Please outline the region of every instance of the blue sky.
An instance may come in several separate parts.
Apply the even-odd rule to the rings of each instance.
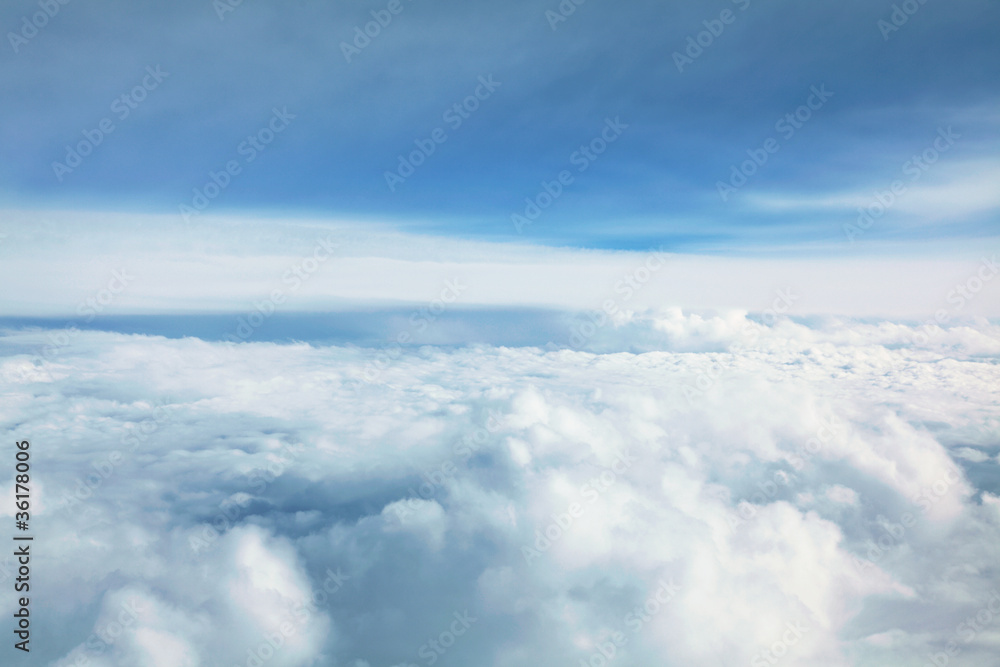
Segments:
[[[586,2],[552,28],[558,2],[440,2],[401,0],[398,14],[348,62],[343,48],[388,2],[245,3],[221,15],[209,0],[170,3],[69,2],[34,34],[23,22],[41,9],[37,3],[9,2],[0,11],[5,32],[0,81],[6,97],[0,111],[0,204],[9,209],[53,208],[174,214],[232,160],[239,170],[209,206],[209,213],[267,212],[387,223],[404,231],[459,237],[612,249],[643,249],[664,244],[677,251],[724,252],[749,248],[842,246],[848,224],[897,179],[905,188],[864,238],[891,243],[949,240],[970,244],[996,231],[1000,167],[998,84],[1000,80],[1000,2],[928,0],[891,33],[885,27],[895,11],[892,2],[791,3],[735,2]],[[392,192],[384,175],[440,127],[447,139]],[[572,178],[550,207],[519,234],[510,220],[565,170]],[[742,186],[723,201],[717,185],[772,138],[778,147]],[[53,166],[107,118],[113,128],[78,166],[57,176]],[[583,172],[577,150],[599,136],[608,118],[629,126]],[[907,175],[906,164],[950,128],[956,139],[916,176]],[[775,124],[809,101],[813,86],[832,92],[793,133]],[[499,83],[460,124],[445,112],[475,93],[481,76]],[[271,124],[275,108],[293,115],[261,152],[242,143]],[[701,38],[706,45],[680,72],[674,56],[712,27]],[[141,101],[118,101],[146,81]]]

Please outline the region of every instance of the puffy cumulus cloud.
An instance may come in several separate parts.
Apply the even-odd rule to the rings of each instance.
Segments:
[[[827,489],[826,494],[827,498],[834,502],[852,505],[856,504],[858,500],[858,494],[852,489],[839,485],[833,485]]]
[[[305,665],[336,637],[326,613],[313,599],[309,579],[302,571],[292,546],[255,526],[239,526],[216,538],[212,552],[199,553],[200,543],[176,531],[139,546],[115,538],[113,525],[102,531],[83,518],[80,530],[97,536],[72,545],[56,544],[56,553],[74,553],[80,562],[51,577],[69,592],[75,589],[84,600],[101,600],[100,610],[91,628],[81,625],[83,639],[55,664],[61,667],[90,664],[116,666],[152,665],[254,664],[253,656],[274,665]],[[52,610],[75,623],[80,602]]]
[[[467,665],[580,664],[921,665],[940,655],[982,661],[995,650],[999,628],[1000,533],[997,326],[985,322],[954,325],[920,339],[921,324],[824,319],[805,323],[738,312],[719,314],[666,311],[624,316],[595,332],[590,348],[421,347],[405,350],[370,383],[364,374],[378,350],[304,344],[220,343],[82,331],[54,357],[33,357],[46,331],[8,331],[0,340],[4,437],[31,440],[36,570],[46,583],[32,592],[32,613],[40,629],[59,627],[60,641],[34,646],[39,664],[70,665]],[[0,579],[12,577],[10,558],[0,561]]]

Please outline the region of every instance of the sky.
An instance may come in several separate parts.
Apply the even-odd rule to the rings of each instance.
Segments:
[[[442,236],[590,248],[642,250],[664,244],[679,252],[733,253],[780,248],[841,252],[862,206],[878,215],[856,238],[868,242],[975,245],[975,239],[996,237],[1000,159],[998,100],[1000,6],[990,0],[928,1],[894,17],[894,3],[631,2],[567,4],[521,0],[499,3],[401,0],[395,15],[379,2],[212,3],[198,2],[67,3],[35,32],[29,25],[38,3],[6,3],[0,13],[7,35],[0,74],[5,100],[0,111],[0,201],[7,210],[123,211],[175,215],[189,221],[211,213],[268,212],[276,217],[315,217],[388,224],[402,231]],[[411,175],[404,165],[420,141],[425,149]],[[896,180],[903,188],[880,213],[878,194],[889,195]],[[512,215],[526,218],[541,195],[537,217],[519,225]],[[70,153],[81,141],[91,153],[76,160]],[[265,143],[245,143],[263,130]],[[225,179],[232,160],[240,172]],[[206,185],[215,197],[198,200]],[[205,212],[182,212],[207,203]]]
[[[840,2],[531,0],[147,1],[13,0],[0,8],[0,536],[32,537],[28,587],[11,548],[0,551],[0,664],[15,667],[681,667],[959,667],[993,667],[1000,652],[1000,48],[998,0],[847,0]]]

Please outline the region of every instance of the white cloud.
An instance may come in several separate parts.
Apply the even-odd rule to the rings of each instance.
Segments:
[[[827,489],[826,494],[827,498],[834,502],[851,505],[857,504],[858,500],[857,494],[853,489],[840,485],[833,485]]]
[[[818,194],[814,196],[789,196],[777,193],[747,195],[750,205],[761,210],[780,212],[832,212],[843,214],[846,222],[853,222],[857,217],[857,210],[880,202],[880,193],[889,210],[906,214],[902,221],[903,226],[918,224],[965,222],[969,217],[1000,209],[1000,191],[996,186],[1000,173],[1000,165],[994,160],[966,160],[950,164],[945,156],[939,163],[924,171],[914,170],[892,174],[883,181],[870,183],[868,187],[850,191]],[[904,186],[894,194],[889,190],[895,180]],[[888,224],[884,219],[875,224]],[[901,223],[898,219],[893,226]]]
[[[620,313],[667,307],[761,311],[771,307],[780,292],[795,295],[789,314],[834,314],[870,317],[929,317],[941,308],[952,310],[948,292],[975,276],[984,256],[993,257],[997,247],[979,241],[945,249],[941,243],[917,245],[904,253],[859,258],[846,242],[839,256],[824,248],[808,258],[666,255],[660,269],[650,253],[546,248],[524,244],[452,240],[386,231],[385,227],[332,220],[261,220],[253,218],[208,217],[196,227],[182,225],[174,216],[4,211],[9,238],[0,247],[0,282],[11,287],[0,295],[0,310],[8,314],[80,318],[96,314],[251,312],[258,306],[264,310],[327,312],[343,308],[404,303],[426,305],[443,296],[456,308],[482,305],[600,310],[609,300]],[[950,316],[1000,316],[1000,301],[992,297],[1000,283],[988,282]],[[134,234],[137,224],[144,229],[144,236]],[[148,243],[151,233],[163,242]],[[461,289],[448,291],[457,282]]]
[[[628,641],[617,648],[617,664],[746,664],[800,627],[782,665],[908,664],[954,636],[957,621],[980,609],[993,582],[1000,530],[996,493],[958,463],[996,466],[969,453],[992,450],[1000,439],[995,401],[997,328],[990,324],[945,328],[919,345],[912,326],[832,319],[808,326],[783,319],[755,329],[744,312],[692,314],[670,310],[630,316],[593,339],[600,352],[514,347],[423,348],[405,352],[370,385],[362,376],[375,351],[363,348],[255,343],[231,347],[198,340],[83,332],[55,358],[18,374],[46,332],[8,332],[2,338],[2,414],[8,438],[28,438],[45,483],[37,512],[38,568],[50,581],[33,596],[32,614],[59,621],[68,640],[60,652],[40,644],[40,658],[63,667],[86,655],[96,666],[240,664],[267,653],[266,665],[351,664],[423,664],[430,639],[448,644],[441,660],[472,667],[579,662],[620,632]],[[663,581],[675,581],[678,593],[652,613],[642,609]],[[139,610],[111,643],[99,638],[136,599]],[[988,650],[993,635],[985,631],[963,646],[966,656]],[[476,618],[465,634],[453,634],[456,613]],[[85,497],[69,511],[59,505],[74,493]]]

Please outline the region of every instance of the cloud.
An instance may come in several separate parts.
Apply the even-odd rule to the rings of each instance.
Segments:
[[[747,199],[749,205],[770,212],[791,212],[803,214],[825,212],[841,215],[846,222],[856,222],[859,208],[875,210],[875,223],[897,228],[966,222],[972,217],[1000,209],[1000,195],[992,185],[1000,176],[1000,164],[992,160],[965,160],[956,164],[928,165],[922,170],[913,163],[921,157],[917,155],[901,163],[901,170],[882,181],[871,181],[862,188],[846,192],[820,193],[809,196],[763,193],[750,195]],[[879,221],[886,210],[890,213],[903,213],[902,217],[893,214],[891,220]],[[891,191],[893,182],[902,184],[895,192]]]
[[[620,664],[745,663],[781,651],[783,665],[855,664],[858,659],[901,665],[954,640],[968,657],[989,650],[992,628],[965,642],[956,625],[987,604],[1000,529],[995,488],[962,468],[962,461],[996,467],[969,451],[995,451],[996,326],[953,326],[918,345],[913,325],[833,320],[807,325],[782,318],[758,326],[744,313],[697,314],[670,311],[633,316],[623,328],[609,327],[600,351],[528,347],[423,348],[406,351],[371,384],[363,376],[375,350],[307,344],[225,343],[83,331],[52,360],[30,356],[48,331],[7,331],[2,338],[3,415],[8,438],[28,438],[44,484],[34,487],[39,568],[50,581],[32,595],[33,616],[62,625],[65,643],[37,645],[39,658],[66,667],[86,656],[95,665],[220,664],[432,664],[506,665],[575,661],[613,649]]]
[[[9,315],[64,317],[81,326],[115,315],[236,313],[251,321],[246,339],[271,316],[298,312],[321,313],[407,306],[396,333],[422,334],[422,321],[481,306],[622,313],[669,308],[762,311],[769,309],[788,315],[829,314],[863,317],[931,317],[944,308],[950,318],[1000,316],[1000,301],[989,297],[997,290],[995,252],[991,244],[939,253],[939,247],[913,247],[910,252],[872,257],[846,254],[851,245],[844,240],[843,253],[826,256],[766,257],[683,255],[654,246],[642,251],[553,250],[521,244],[439,239],[332,220],[215,218],[206,225],[186,226],[170,216],[50,214],[23,211],[11,213],[11,235],[0,247],[0,280],[14,287],[0,296],[0,308]],[[169,241],[153,246],[130,232],[138,222]]]

